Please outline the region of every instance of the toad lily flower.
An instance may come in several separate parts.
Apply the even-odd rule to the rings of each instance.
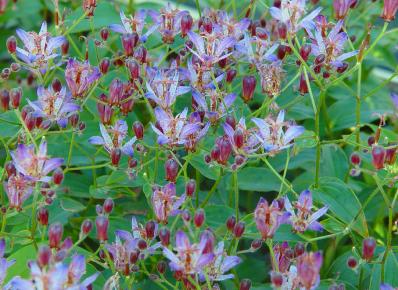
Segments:
[[[176,194],[176,187],[174,183],[169,183],[162,187],[155,187],[151,200],[153,209],[156,217],[158,221],[162,223],[167,224],[169,216],[173,216],[180,213],[180,207],[186,199],[186,195],[184,194],[179,197]]]
[[[65,79],[70,90],[74,98],[83,98],[90,88],[91,88],[95,81],[97,81],[101,75],[99,69],[96,67],[92,67],[87,61],[82,63],[72,58],[68,60],[68,62],[65,71]]]
[[[270,7],[269,11],[272,17],[277,20],[282,24],[286,25],[287,31],[290,35],[294,35],[302,28],[307,29],[307,30],[312,28],[314,24],[313,19],[321,12],[322,8],[318,8],[313,11],[306,16],[304,16],[306,11],[306,0],[282,0],[280,8],[274,7]]]
[[[151,124],[153,130],[158,136],[157,142],[161,145],[167,145],[171,147],[185,144],[191,142],[190,138],[199,132],[202,128],[201,123],[197,122],[192,123],[187,120],[187,115],[188,109],[186,108],[179,114],[174,117],[171,113],[166,112],[159,107],[155,107],[155,114],[157,121],[156,125]],[[201,137],[200,133],[198,137]]]
[[[3,238],[1,239],[0,240],[0,286],[2,286],[7,273],[8,268],[14,264],[16,260],[12,260],[8,261],[7,260],[4,256],[5,250],[5,246],[6,246],[4,238]]]
[[[277,200],[275,200],[269,205],[267,201],[263,198],[260,198],[254,213],[257,228],[260,232],[263,239],[265,240],[273,237],[275,233],[282,223],[287,223],[290,215],[288,212],[283,212],[283,204],[282,208]]]
[[[199,243],[191,244],[187,235],[183,231],[179,230],[176,234],[176,240],[175,253],[165,247],[163,250],[163,255],[170,260],[169,265],[172,271],[177,271],[185,275],[189,275],[198,273],[202,272],[204,267],[212,262],[215,256],[212,252],[207,251],[207,247],[209,235],[202,235]]]
[[[122,153],[128,156],[132,157],[134,154],[133,144],[135,143],[136,137],[131,138],[130,140],[123,145],[123,142],[127,136],[128,131],[128,127],[126,121],[122,120],[118,120],[114,125],[107,128],[102,124],[100,124],[100,129],[102,137],[100,136],[94,136],[89,139],[89,143],[96,145],[103,145],[107,152],[111,154],[115,149],[120,149]]]
[[[346,53],[343,53],[344,46],[348,39],[347,33],[341,31],[344,23],[341,19],[333,28],[330,32],[327,37],[323,37],[321,29],[317,27],[315,29],[315,34],[312,41],[311,49],[311,53],[316,57],[320,55],[325,56],[324,64],[328,67],[332,66],[333,67],[338,68],[343,66],[343,61],[349,58],[358,54],[358,50]]]
[[[35,69],[46,70],[49,62],[58,56],[56,50],[61,47],[65,40],[64,36],[51,37],[51,34],[47,30],[47,23],[43,22],[39,33],[33,32],[27,32],[21,29],[17,29],[16,33],[23,43],[24,47],[22,48],[17,47],[17,55],[19,59],[20,59],[28,65]]]
[[[287,197],[285,199],[285,207],[287,211],[291,214],[289,220],[292,225],[294,230],[302,233],[308,229],[316,231],[322,231],[323,227],[317,220],[321,217],[328,211],[328,207],[325,206],[313,213],[312,210],[313,206],[312,197],[312,193],[308,190],[306,190],[301,193],[297,202],[292,205]]]
[[[196,104],[195,105],[198,111],[202,111],[212,124],[214,124],[227,113],[228,110],[232,105],[236,98],[236,94],[233,93],[225,95],[225,92],[219,92],[216,90],[209,90],[206,94],[209,100],[209,106],[207,103],[206,97],[197,91],[195,89],[192,93],[193,99]]]
[[[9,205],[8,205],[10,209],[14,208],[18,210],[22,210],[22,205],[24,201],[28,199],[31,195],[33,191],[32,182],[20,174],[16,174],[9,177],[8,181],[4,183],[4,188],[9,200]]]
[[[64,161],[63,158],[49,158],[47,154],[47,142],[43,139],[40,145],[39,144],[38,152],[35,152],[35,147],[32,145],[19,144],[16,150],[10,153],[15,167],[18,173],[22,174],[26,178],[34,182],[38,181],[49,182],[51,179],[51,177],[47,176],[49,173],[62,165]]]
[[[80,109],[80,106],[74,103],[70,96],[66,91],[66,89],[64,86],[59,92],[55,92],[52,87],[46,89],[40,85],[37,90],[38,100],[33,102],[28,100],[29,105],[33,109],[35,117],[42,117],[46,119],[51,122],[56,122],[60,127],[65,128],[67,125],[69,117]]]
[[[228,256],[228,255],[224,248],[224,242],[222,241],[218,243],[218,244],[214,252],[215,257],[211,263],[207,265],[204,271],[208,276],[211,281],[221,281],[234,278],[234,274],[224,274],[242,262],[241,258],[237,256]],[[205,275],[201,274],[199,278],[203,281],[205,281]]]
[[[244,154],[244,155],[252,153],[258,150],[259,146],[259,141],[255,134],[256,134],[256,129],[247,129],[246,126],[245,119],[241,118],[238,124],[236,124],[235,129],[233,128],[227,123],[224,124],[224,131],[228,138],[234,150],[235,154]]]
[[[285,111],[281,109],[275,121],[271,118],[264,119],[254,118],[251,120],[255,123],[259,130],[257,136],[262,144],[266,152],[270,152],[272,154],[287,148],[293,145],[292,142],[295,138],[301,135],[305,131],[304,127],[295,125],[290,125],[284,121]]]
[[[69,265],[60,262],[52,263],[46,267],[41,268],[37,262],[33,261],[29,263],[30,273],[31,279],[27,280],[23,279],[19,276],[15,277],[6,285],[5,289],[13,290],[18,289],[18,290],[53,289],[87,289],[87,287],[91,287],[93,282],[95,281],[99,274],[99,272],[88,277],[81,282],[80,281],[82,277],[86,272],[86,266],[85,257],[82,255],[74,255]]]
[[[214,13],[215,15],[215,22],[216,22],[215,26],[216,26],[214,30],[218,33],[222,33],[222,35],[227,36],[232,36],[236,39],[234,40],[239,40],[250,25],[250,19],[248,18],[242,18],[242,19],[238,21],[234,19],[232,15],[223,10],[219,10]]]
[[[226,58],[232,54],[232,52],[228,52],[229,49],[233,47],[236,41],[234,37],[230,36],[222,37],[214,35],[201,36],[191,31],[187,33],[189,38],[195,46],[196,50],[194,50],[187,46],[187,47],[193,54],[197,56],[202,63],[206,68],[211,69],[213,65]]]
[[[166,110],[172,106],[176,102],[176,97],[184,94],[190,91],[190,87],[186,86],[180,86],[179,83],[180,76],[178,71],[174,69],[174,74],[171,74],[173,70],[163,71],[159,69],[153,79],[149,82],[147,82],[147,92],[145,95],[147,98],[152,100],[161,107]]]
[[[307,289],[316,289],[319,284],[320,280],[319,273],[323,262],[323,258],[321,252],[308,252],[310,253],[305,252],[297,258],[296,266],[297,268],[297,278],[298,286]]]

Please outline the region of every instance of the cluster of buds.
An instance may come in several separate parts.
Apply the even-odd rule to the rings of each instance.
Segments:
[[[0,98],[1,108],[5,111],[9,110],[10,109],[15,109],[19,108],[21,102],[22,96],[22,89],[21,87],[17,87],[10,90],[4,89],[0,91]]]

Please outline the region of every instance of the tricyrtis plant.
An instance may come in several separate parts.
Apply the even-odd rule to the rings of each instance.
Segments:
[[[130,1],[11,1],[0,1],[0,18],[4,47],[1,59],[0,122],[0,176],[4,185],[0,197],[0,286],[5,289],[289,289],[398,289],[397,214],[398,86],[396,0],[372,1],[339,0],[329,1],[281,0],[149,3]]]

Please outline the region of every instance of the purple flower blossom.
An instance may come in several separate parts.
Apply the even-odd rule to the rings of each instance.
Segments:
[[[155,107],[155,114],[157,121],[156,125],[151,124],[153,130],[158,136],[157,144],[163,145],[167,145],[171,147],[182,145],[186,145],[190,148],[193,140],[195,144],[199,139],[203,137],[209,126],[202,128],[202,124],[195,118],[188,120],[187,117],[187,107],[181,113],[174,116],[159,107]]]
[[[305,129],[302,126],[292,125],[284,121],[285,111],[281,110],[275,120],[269,117],[265,119],[254,118],[251,120],[255,123],[259,130],[257,136],[264,148],[266,152],[276,153],[293,145],[292,141],[303,133]]]
[[[179,84],[180,76],[178,70],[155,70],[149,70],[149,82],[146,83],[147,91],[145,97],[152,100],[161,107],[166,110],[170,108],[176,101],[176,97],[184,94],[190,91],[190,87],[186,86],[180,86]],[[153,78],[150,77],[153,74],[155,74]]]
[[[96,145],[103,145],[107,152],[111,154],[114,149],[120,149],[122,153],[128,156],[132,157],[134,154],[134,150],[133,145],[136,141],[136,137],[131,138],[131,139],[123,145],[123,142],[127,136],[128,131],[128,127],[126,121],[122,120],[117,120],[114,125],[107,128],[102,124],[100,124],[100,129],[102,137],[100,136],[94,136],[89,139],[89,143]]]
[[[349,58],[358,54],[358,50],[346,53],[343,53],[344,46],[348,39],[347,33],[341,31],[344,23],[341,19],[333,28],[330,32],[327,37],[322,37],[322,31],[319,27],[315,27],[315,34],[312,38],[311,53],[316,57],[320,55],[325,55],[325,63],[328,67],[330,65],[336,68],[343,66],[343,61]]]
[[[179,197],[176,194],[176,187],[174,183],[169,183],[162,187],[155,186],[151,199],[153,209],[156,217],[159,223],[167,224],[169,216],[173,216],[181,212],[179,209],[186,199],[186,195],[184,194]]]
[[[313,19],[319,14],[322,9],[320,7],[314,10],[305,17],[306,7],[306,0],[282,0],[280,8],[272,7],[268,10],[273,18],[286,25],[288,30],[289,34],[293,35],[297,33],[301,28],[307,29],[307,30],[312,28],[314,24]]]
[[[14,264],[15,262],[15,260],[6,261],[8,260],[4,257],[6,243],[5,245],[5,239],[3,238],[1,239],[0,240],[0,286],[2,286],[7,273],[8,268]]]
[[[297,202],[292,205],[287,197],[285,199],[285,206],[286,210],[290,213],[290,221],[295,231],[302,233],[308,229],[316,231],[322,231],[323,227],[317,220],[321,217],[328,211],[328,207],[325,206],[313,213],[312,212],[313,205],[312,198],[312,193],[308,190],[306,190],[301,193]]]
[[[252,153],[258,150],[260,142],[256,136],[256,129],[247,129],[246,126],[245,119],[242,117],[236,125],[234,130],[228,123],[223,124],[224,131],[228,138],[231,144],[235,154],[244,154],[244,155]]]
[[[305,252],[297,258],[296,266],[297,268],[297,276],[298,286],[303,287],[306,289],[316,289],[319,284],[320,280],[319,273],[323,262],[323,258],[321,252],[311,252],[309,253]]]
[[[275,260],[278,265],[278,269],[280,273],[286,274],[288,272],[293,256],[293,251],[289,246],[287,242],[286,241],[280,244],[277,244],[273,247],[274,255]]]
[[[208,12],[203,15],[210,14],[214,15],[215,24],[213,30],[217,34],[225,36],[234,36],[235,40],[239,40],[250,25],[250,18],[243,18],[238,21],[233,18],[233,15],[225,11],[221,10],[214,12],[207,10]]]
[[[257,228],[260,232],[263,239],[265,240],[273,237],[275,233],[280,226],[282,224],[287,222],[289,218],[290,214],[287,212],[283,212],[277,200],[274,200],[269,206],[268,201],[261,197],[255,209],[254,216]]]
[[[179,230],[176,234],[176,242],[175,249],[176,253],[175,253],[164,246],[163,254],[166,258],[170,260],[169,265],[172,271],[177,271],[181,272],[185,275],[195,274],[203,271],[204,267],[210,264],[213,260],[215,256],[214,253],[207,251],[207,245],[209,241],[209,235],[201,235],[200,242],[197,244],[191,244],[187,235],[183,231]]]
[[[219,37],[214,36],[212,37],[201,36],[191,31],[187,33],[189,38],[195,46],[196,50],[194,50],[189,47],[187,47],[193,54],[197,56],[202,63],[206,68],[211,69],[213,65],[226,58],[232,54],[232,52],[228,52],[229,49],[233,47],[236,42],[235,38],[231,36]]]
[[[22,174],[26,178],[34,182],[38,181],[49,182],[51,179],[51,177],[47,176],[50,172],[61,166],[64,161],[63,158],[49,158],[47,154],[47,142],[43,139],[39,146],[37,154],[36,154],[34,145],[19,144],[16,150],[10,153],[15,167],[18,173]]]
[[[6,193],[8,197],[9,203],[8,207],[11,209],[14,208],[21,211],[23,202],[28,199],[31,195],[33,191],[32,181],[26,178],[22,174],[17,174],[9,177],[9,178],[4,184],[4,188]]]
[[[139,35],[141,42],[145,42],[147,38],[152,32],[156,30],[157,26],[154,26],[150,29],[143,35],[143,30],[145,25],[146,11],[142,9],[140,9],[133,15],[126,16],[122,10],[120,12],[120,16],[122,25],[118,24],[113,24],[109,25],[109,28],[114,31],[123,34],[127,34],[136,33]]]
[[[24,47],[22,48],[17,48],[17,57],[30,66],[35,69],[39,69],[43,70],[47,69],[48,63],[51,59],[52,60],[59,55],[54,51],[57,49],[64,43],[65,39],[63,36],[51,37],[51,34],[47,30],[47,23],[43,22],[39,33],[31,32],[27,32],[21,29],[17,29],[16,33],[23,43]]]
[[[257,66],[262,66],[260,65],[266,62],[272,62],[277,60],[277,58],[274,54],[278,47],[278,44],[272,43],[269,36],[265,39],[261,38],[257,36],[251,37],[246,33],[243,38],[236,46],[236,51],[241,55],[245,56],[249,62]],[[269,32],[265,30],[264,33],[269,34]]]
[[[228,110],[232,105],[236,98],[236,94],[232,93],[228,94],[214,89],[206,92],[206,97],[197,91],[195,89],[192,93],[193,98],[196,104],[197,110],[200,111],[205,112],[205,115],[209,120],[212,124],[214,124],[227,113]],[[210,101],[208,106],[207,99]]]
[[[28,100],[29,105],[33,110],[35,117],[42,117],[51,122],[56,122],[61,128],[65,128],[67,125],[69,117],[80,109],[79,105],[75,104],[70,95],[66,92],[66,88],[64,86],[59,92],[55,92],[52,87],[46,89],[40,85],[37,90],[38,100],[33,102]]]
[[[67,65],[65,71],[65,79],[70,90],[74,98],[83,98],[84,96],[92,86],[95,81],[99,79],[100,75],[101,75],[99,69],[90,65],[88,61],[80,62],[72,58],[68,60]]]

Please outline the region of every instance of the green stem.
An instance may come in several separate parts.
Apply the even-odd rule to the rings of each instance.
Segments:
[[[362,73],[362,63],[359,63],[358,74],[357,85],[356,104],[356,143],[360,143],[360,137],[361,119],[360,121],[361,115],[361,93]],[[358,148],[355,149],[358,150]]]
[[[239,196],[238,179],[237,170],[233,171],[233,184],[235,196],[235,211],[236,219],[239,220]]]
[[[222,169],[220,166],[219,174],[217,179],[208,193],[204,200],[200,206],[202,208],[204,208],[215,191],[218,185],[221,180],[222,176]]]

